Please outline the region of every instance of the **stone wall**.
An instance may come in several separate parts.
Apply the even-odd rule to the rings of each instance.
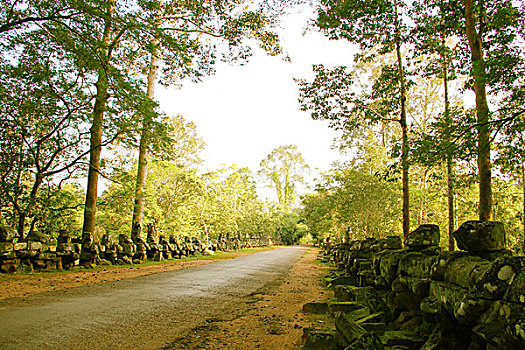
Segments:
[[[403,245],[399,236],[392,236],[385,239],[372,239],[336,244],[324,243],[322,258],[338,267],[327,280],[334,290],[337,301],[328,303],[326,309],[331,312],[335,322],[336,331],[331,333],[312,331],[311,336],[307,336],[307,349],[510,349],[525,349],[525,256],[513,256],[503,245],[505,232],[502,223],[470,221],[463,224],[454,234],[457,244],[461,251],[443,251],[438,247],[439,237],[439,227],[435,225],[422,225],[408,236]]]
[[[15,232],[10,227],[0,226],[0,273],[44,271],[59,269],[70,269],[76,266],[88,266],[119,264],[139,264],[147,260],[177,259],[189,256],[200,255],[210,255],[217,251],[227,251],[245,248],[267,246],[272,245],[271,239],[267,237],[242,238],[238,235],[232,236],[221,236],[217,239],[210,240],[208,243],[196,237],[177,237],[173,235],[158,234],[153,226],[148,226],[146,240],[138,236],[131,237],[121,234],[116,242],[109,234],[104,235],[100,242],[95,242],[91,234],[85,233],[81,239],[75,239],[66,231],[60,232],[56,244],[50,244],[45,236],[41,235],[36,232],[26,237],[23,242],[18,242]]]

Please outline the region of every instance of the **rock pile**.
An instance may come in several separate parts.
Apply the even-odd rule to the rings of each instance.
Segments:
[[[504,247],[504,229],[502,223],[470,221],[463,224],[454,234],[458,247],[464,251],[442,251],[439,247],[439,228],[435,225],[422,225],[407,237],[402,248],[401,238],[394,236],[383,239],[370,239],[339,244],[325,244],[323,258],[338,267],[327,280],[334,291],[337,302],[326,303],[326,310],[332,314],[335,324],[335,331],[306,330],[306,349],[488,349],[525,349],[525,256],[513,256]]]

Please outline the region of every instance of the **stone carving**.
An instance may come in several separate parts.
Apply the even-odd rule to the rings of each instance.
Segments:
[[[95,242],[93,235],[89,233],[84,233],[81,238],[75,238],[66,230],[60,230],[57,239],[57,245],[47,245],[47,237],[36,232],[29,236],[29,241],[17,242],[17,235],[11,228],[0,225],[0,272],[11,273],[16,271],[31,272],[38,270],[69,269],[79,266],[90,267],[97,265],[120,264],[138,264],[144,262],[147,258],[157,260],[179,258],[187,256],[203,254],[211,254],[218,250],[232,249],[236,247],[259,246],[266,246],[270,240],[256,240],[255,237],[239,239],[238,236],[232,236],[229,240],[220,235],[221,239],[205,242],[197,237],[187,237],[180,238],[173,234],[167,235],[163,233],[158,235],[154,226],[149,224],[147,242],[136,233],[131,237],[123,234],[119,235],[117,243],[110,234],[105,233],[101,238],[100,243]]]

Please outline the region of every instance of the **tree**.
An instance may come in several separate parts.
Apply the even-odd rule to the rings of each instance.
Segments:
[[[93,91],[94,101],[92,108],[90,136],[90,150],[84,218],[83,232],[94,232],[96,212],[98,181],[101,170],[101,155],[102,147],[125,133],[136,129],[134,122],[137,114],[152,113],[151,103],[139,87],[134,75],[127,74],[126,67],[134,62],[137,43],[142,40],[141,35],[149,29],[146,10],[149,3],[142,2],[132,5],[117,0],[103,1],[97,0],[89,2],[70,2],[79,13],[73,20],[57,20],[45,22],[42,26],[48,38],[62,47],[69,55],[69,62],[79,70],[83,71]]]
[[[280,209],[286,212],[291,209],[295,202],[297,191],[297,185],[304,182],[304,172],[310,168],[304,160],[296,145],[288,145],[286,146],[281,146],[273,150],[260,164],[260,169],[258,173],[266,182],[270,188],[275,189]]]
[[[164,62],[162,82],[172,82],[176,79],[189,78],[198,80],[203,76],[213,71],[217,49],[209,45],[210,37],[216,41],[220,39],[228,44],[230,48],[235,47],[242,52],[248,52],[249,48],[242,44],[245,38],[254,38],[258,40],[263,48],[273,55],[280,51],[276,35],[268,30],[268,19],[259,11],[253,11],[248,9],[246,1],[233,2],[225,1],[217,1],[206,4],[185,3],[156,1],[154,5],[152,24],[154,28],[149,44],[146,48],[149,52],[150,58],[147,80],[147,98],[154,99],[154,89],[159,68],[159,61]],[[139,158],[132,229],[132,234],[139,234],[144,210],[144,193],[146,184],[148,152],[152,121],[147,114],[143,116],[139,150]],[[235,58],[231,54],[229,59]]]
[[[442,146],[445,155],[447,174],[448,232],[448,245],[449,251],[455,250],[455,242],[452,234],[455,230],[454,195],[454,167],[455,163],[454,154],[454,150],[458,147],[453,147],[452,142],[456,141],[451,138],[454,121],[450,105],[449,81],[453,80],[456,76],[453,64],[453,49],[448,42],[449,38],[453,35],[455,28],[451,28],[449,24],[455,22],[453,19],[454,15],[448,8],[444,2],[437,1],[430,6],[427,1],[413,2],[413,16],[416,20],[416,25],[413,29],[415,46],[420,55],[429,55],[429,62],[423,69],[426,75],[430,74],[442,79],[443,89],[443,106],[442,117],[445,125],[448,126],[446,132],[441,134]]]
[[[144,215],[144,219],[147,223],[155,221],[158,225],[160,230],[170,230],[188,232],[187,223],[190,217],[185,217],[181,212],[187,209],[179,209],[178,203],[184,202],[192,191],[191,186],[195,187],[194,196],[203,191],[199,189],[202,185],[197,181],[196,167],[201,163],[200,154],[205,145],[203,141],[197,134],[195,123],[186,121],[181,115],[163,117],[160,124],[154,126],[164,128],[161,132],[153,131],[154,136],[162,135],[160,140],[156,137],[151,139],[151,166],[147,168],[151,180],[150,184],[146,183],[144,200],[146,208]],[[137,150],[129,147],[129,143],[124,140],[119,140],[110,150],[113,156],[106,163],[106,168],[111,169],[110,173],[113,183],[103,195],[101,202],[102,208],[100,224],[110,231],[117,231],[121,233],[131,230],[130,218],[133,210],[134,186],[136,184]],[[200,202],[196,200],[191,203],[196,205]],[[189,194],[180,194],[187,190]]]
[[[323,31],[332,39],[346,39],[353,43],[359,44],[363,53],[357,56],[360,59],[368,60],[376,53],[383,54],[391,52],[395,53],[395,65],[383,68],[382,75],[382,81],[376,87],[376,93],[394,95],[395,99],[389,101],[389,114],[395,112],[400,116],[396,120],[401,127],[402,137],[401,163],[402,167],[403,209],[403,233],[406,238],[410,230],[409,199],[409,191],[408,128],[406,114],[406,102],[407,86],[403,52],[403,46],[407,41],[407,27],[403,20],[407,16],[403,12],[405,3],[398,0],[389,1],[385,0],[370,1],[358,0],[341,1],[337,0],[322,0],[316,24]],[[365,115],[369,122],[387,118],[383,105],[383,112],[354,100],[345,102],[354,103],[354,107],[368,109]],[[338,91],[350,86],[337,86],[337,83],[330,86],[329,82],[323,87],[328,90],[327,98],[339,98]],[[303,85],[303,98],[312,94],[306,94],[307,86]],[[332,120],[339,117],[332,114],[324,117]],[[303,105],[303,109],[314,109],[317,107]],[[348,105],[343,112],[350,112]],[[320,103],[330,104],[325,101]]]
[[[47,185],[48,189],[53,188],[71,177],[81,168],[89,149],[87,145],[86,115],[91,103],[91,95],[85,92],[88,87],[81,72],[72,67],[61,63],[68,58],[67,54],[61,47],[46,39],[41,30],[34,30],[12,39],[21,49],[16,56],[16,60],[4,64],[0,67],[1,97],[3,108],[0,112],[0,123],[3,136],[0,140],[0,175],[2,179],[0,186],[1,197],[8,202],[13,211],[11,217],[20,238],[24,237],[27,219],[32,218],[30,232],[34,228],[37,218],[34,214],[38,209],[38,192],[46,181],[52,181],[55,185]]]
[[[42,22],[57,20],[66,20],[73,19],[80,12],[69,4],[74,1],[58,1],[54,0],[50,1],[42,0],[28,2],[8,0],[0,0],[0,35],[7,35],[22,29],[28,30]]]
[[[500,1],[488,1],[464,0],[462,6],[465,27],[464,32],[470,53],[472,84],[476,97],[476,105],[478,140],[479,205],[479,220],[488,220],[492,219],[492,170],[490,146],[491,134],[491,116],[487,100],[487,87],[492,94],[507,93],[513,89],[513,84],[523,71],[523,48],[519,47],[523,40],[523,32],[520,33],[520,18],[523,18],[523,14],[510,0]]]
[[[318,182],[313,194],[304,196],[301,203],[305,217],[305,222],[308,226],[312,235],[331,236],[337,239],[355,239],[369,237],[383,237],[401,228],[398,214],[400,207],[398,202],[399,190],[389,174],[387,148],[382,145],[382,139],[371,130],[367,130],[366,135],[361,135],[359,140],[353,145],[352,152],[355,156],[352,161],[339,165],[325,174]]]
[[[525,131],[525,122],[523,118],[519,118],[511,125],[506,125],[504,132],[498,143],[498,157],[495,163],[500,166],[501,171],[512,178],[517,180],[520,184],[522,188],[523,201],[521,210],[522,232],[521,247],[522,251],[525,251],[525,219],[524,215],[525,211]]]

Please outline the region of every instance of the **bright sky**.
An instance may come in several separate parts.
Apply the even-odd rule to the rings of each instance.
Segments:
[[[299,111],[298,88],[292,78],[309,78],[313,76],[311,68],[312,64],[337,65],[351,65],[353,49],[349,43],[341,41],[330,41],[321,34],[312,32],[302,35],[308,19],[313,12],[289,16],[283,23],[282,44],[293,62],[286,62],[280,57],[270,57],[256,50],[246,66],[230,66],[225,64],[218,66],[216,75],[205,78],[200,84],[188,83],[181,89],[158,87],[156,94],[162,110],[169,114],[180,114],[196,124],[198,133],[208,145],[202,156],[208,169],[215,169],[223,165],[236,164],[240,167],[249,167],[254,173],[258,170],[260,162],[274,149],[282,145],[295,144],[312,169],[329,170],[332,162],[340,157],[338,152],[330,149],[335,133],[323,121],[313,121],[308,113]]]

